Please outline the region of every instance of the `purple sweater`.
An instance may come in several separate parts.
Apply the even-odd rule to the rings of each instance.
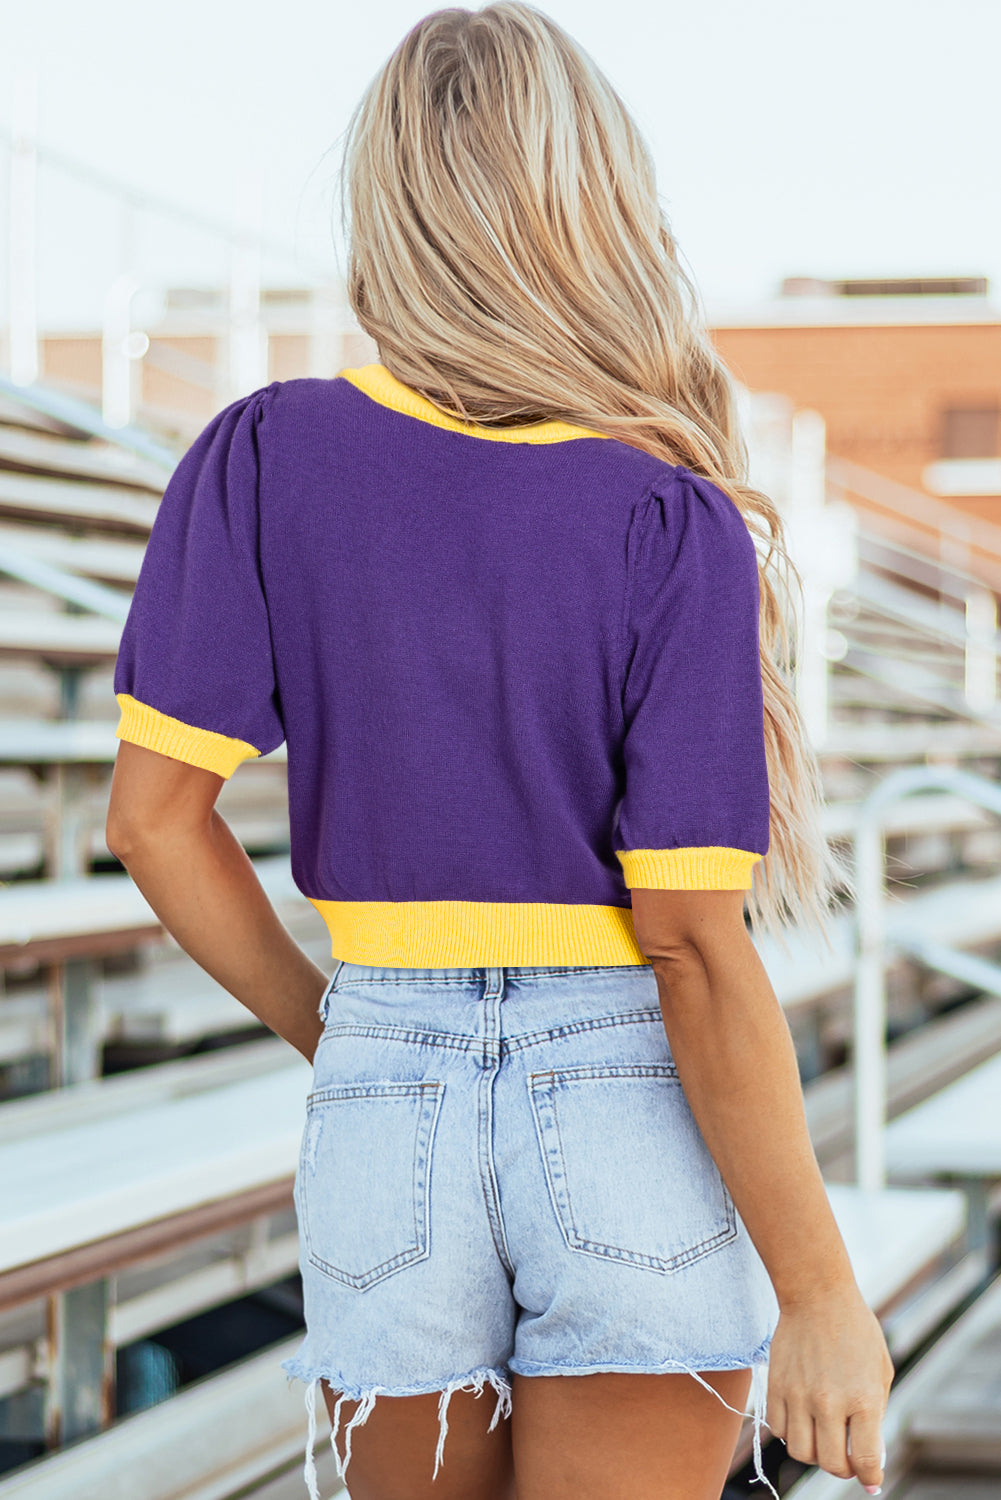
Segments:
[[[329,378],[278,380],[230,404],[207,424],[172,474],[150,535],[116,663],[117,736],[228,778],[242,761],[287,746],[292,877],[328,925],[334,957],[361,964],[413,967],[644,964],[632,927],[631,887],[749,889],[753,863],[768,851],[769,803],[758,643],[758,577],[754,542],[735,504],[712,482],[614,439],[558,421],[503,429],[455,421],[376,363]]]

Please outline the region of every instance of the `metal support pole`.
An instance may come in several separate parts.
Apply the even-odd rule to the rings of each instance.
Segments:
[[[49,1358],[49,1374],[45,1418],[46,1446],[57,1447],[99,1431],[110,1424],[114,1402],[114,1354],[109,1335],[109,1278],[100,1278],[94,1282],[51,1295],[47,1300],[47,1327]]]
[[[261,271],[260,226],[262,207],[262,185],[259,173],[237,177],[237,222],[248,227],[231,245],[229,288],[227,399],[236,399],[268,382],[268,352],[267,335],[261,317]]]
[[[988,1265],[991,1270],[995,1269],[995,1256],[993,1242],[993,1228],[989,1210],[989,1193],[987,1181],[982,1178],[961,1177],[954,1174],[947,1174],[943,1180],[950,1186],[957,1186],[965,1192],[967,1200],[967,1240],[970,1249],[983,1251],[988,1258]]]
[[[349,309],[342,303],[340,289],[332,286],[322,286],[311,291],[309,310],[308,375],[317,378],[331,378],[340,366],[344,330],[348,328]]]
[[[806,408],[795,413],[791,425],[791,490],[789,508],[789,526],[793,557],[803,577],[803,618],[797,658],[796,690],[807,731],[815,747],[826,743],[829,724],[829,687],[830,669],[826,646],[828,603],[831,591],[818,550],[824,525],[826,441],[826,428],[822,415]]]
[[[102,336],[102,418],[110,427],[129,427],[133,418],[135,403],[136,366],[130,339],[131,330],[132,300],[140,285],[133,273],[126,271],[114,279],[105,296]]]
[[[861,814],[856,834],[856,894],[857,950],[854,1008],[854,1088],[856,1179],[859,1188],[878,1190],[885,1185],[886,1038],[884,836],[878,811]]]
[[[54,1054],[52,1074],[53,1087],[71,1084],[100,1077],[104,1029],[97,960],[89,957],[70,957],[49,966],[50,1035]],[[53,794],[46,826],[46,875],[52,880],[76,880],[88,873],[90,856],[88,836],[91,792],[95,777],[91,765],[69,761],[51,767],[47,780]],[[82,670],[69,666],[60,673],[62,720],[71,721],[78,717]]]
[[[48,879],[77,879],[89,873],[89,833],[93,776],[88,764],[69,761],[58,763],[51,770],[48,780],[51,791],[50,818],[46,826],[45,872]]]
[[[997,601],[993,592],[985,588],[974,588],[968,592],[965,603],[966,643],[964,666],[964,696],[969,707],[975,712],[989,711],[997,705],[997,679],[998,665],[997,642]]]
[[[9,190],[9,359],[11,379],[20,385],[29,385],[37,380],[40,369],[38,340],[36,179],[37,175],[36,119],[37,111],[37,72],[19,73],[14,79]]]
[[[92,1080],[100,1076],[102,1059],[104,1020],[99,994],[99,968],[95,958],[68,958],[52,968],[50,975],[51,1012],[54,1020],[55,1061],[53,1086],[58,1087]]]

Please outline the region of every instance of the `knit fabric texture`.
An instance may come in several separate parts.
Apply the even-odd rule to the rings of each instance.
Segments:
[[[455,420],[377,363],[323,377],[275,381],[227,405],[206,426],[176,466],[159,506],[122,636],[114,674],[120,738],[228,779],[242,763],[286,745],[292,878],[327,923],[334,958],[378,966],[585,965],[647,963],[632,927],[630,889],[750,889],[753,866],[768,851],[769,805],[758,637],[759,586],[755,543],[733,500],[709,479],[563,420],[502,428]]]

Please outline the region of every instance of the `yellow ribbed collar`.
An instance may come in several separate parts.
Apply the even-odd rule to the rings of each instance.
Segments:
[[[338,374],[380,404],[438,427],[489,440],[512,443],[551,443],[586,437],[605,437],[609,435],[559,420],[551,420],[524,426],[490,426],[460,420],[444,412],[423,395],[400,381],[382,363],[371,363],[361,367],[343,369]]]

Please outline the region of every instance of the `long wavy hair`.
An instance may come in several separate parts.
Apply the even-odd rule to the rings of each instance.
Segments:
[[[785,547],[782,517],[771,498],[748,485],[748,454],[738,423],[736,386],[707,335],[696,286],[682,267],[658,194],[651,154],[620,97],[586,52],[546,14],[520,0],[499,0],[476,10],[452,7],[430,13],[409,31],[366,89],[347,126],[339,180],[342,224],[348,244],[347,291],[352,310],[391,373],[451,415],[484,425],[516,425],[558,419],[596,430],[710,479],[733,499],[756,542],[760,585],[760,646],[770,804],[770,852],[756,864],[746,907],[753,926],[779,932],[787,921],[815,926],[823,933],[837,890],[852,890],[852,876],[821,830],[822,783],[793,689],[795,617],[803,585]]]

